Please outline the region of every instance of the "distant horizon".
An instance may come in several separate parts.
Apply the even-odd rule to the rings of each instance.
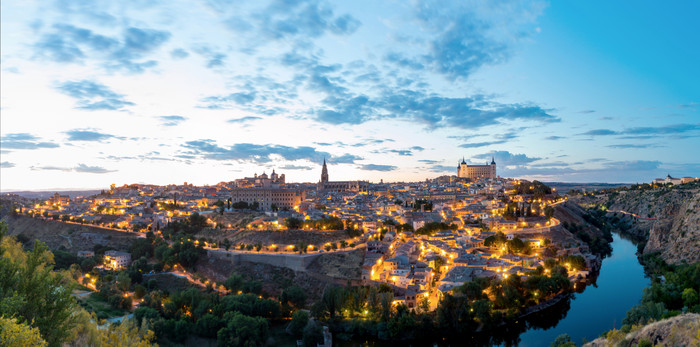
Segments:
[[[109,184],[104,187],[94,188],[64,188],[30,189],[6,189],[0,188],[0,194],[28,192],[38,193],[43,192],[72,192],[95,191],[105,190],[109,189]],[[650,183],[651,179],[649,182],[575,182],[553,181],[541,181],[542,183],[549,184],[572,184],[593,185],[597,184],[608,185],[629,185],[645,183]],[[117,187],[121,187],[125,185],[137,184],[142,185],[154,185],[158,186],[177,185],[181,185],[185,182],[179,183],[168,183],[164,184],[142,183],[126,183],[121,185],[117,185]],[[406,183],[412,183],[425,182],[425,180],[420,180],[416,181],[400,181],[384,182],[385,184]],[[195,186],[214,186],[219,183],[224,182],[233,182],[231,181],[220,181],[213,184],[195,184],[190,182],[186,182]],[[287,184],[314,184],[317,182],[287,182]],[[379,182],[374,182],[370,181],[370,183],[379,184]],[[432,179],[436,178],[441,176],[437,176]],[[515,179],[522,179],[520,178],[512,178]]]

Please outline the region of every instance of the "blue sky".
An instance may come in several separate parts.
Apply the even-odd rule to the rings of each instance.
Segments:
[[[324,157],[328,161],[331,180],[359,179],[393,181],[417,180],[455,173],[458,159],[480,164],[494,156],[501,176],[575,182],[644,182],[660,176],[700,176],[700,42],[699,3],[686,1],[659,3],[462,1],[248,1],[3,1],[1,7],[1,115],[0,189],[92,188],[124,183],[178,183],[213,184],[274,169],[294,182],[317,182]]]

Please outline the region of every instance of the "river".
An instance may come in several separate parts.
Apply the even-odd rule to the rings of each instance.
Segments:
[[[570,297],[540,312],[530,315],[524,320],[504,328],[503,336],[499,336],[498,340],[509,346],[532,347],[548,346],[559,335],[567,333],[578,346],[584,341],[591,341],[612,328],[620,328],[622,320],[629,309],[640,302],[644,288],[650,285],[650,279],[645,275],[643,267],[638,261],[636,254],[637,246],[631,241],[613,232],[612,255],[603,260],[599,273],[593,284],[587,286],[577,293],[573,293]],[[374,347],[395,346],[391,343],[383,341],[362,341],[355,340],[351,341],[334,341],[335,345],[343,347],[366,346]],[[463,343],[455,344],[451,342],[440,341],[432,345],[439,346],[463,345]],[[418,346],[422,344],[411,343],[406,345]]]
[[[555,326],[547,329],[532,327],[520,335],[520,342],[518,346],[526,347],[537,346],[547,346],[560,334],[568,334],[575,343],[580,344],[584,339],[590,341],[596,338],[602,333],[614,328],[620,328],[622,320],[629,309],[640,302],[644,288],[650,285],[650,280],[644,273],[643,267],[638,261],[636,254],[637,247],[633,242],[613,232],[612,255],[604,259],[599,273],[594,284],[586,287],[582,293],[575,293],[570,301],[568,311],[564,312],[565,317],[557,322]]]

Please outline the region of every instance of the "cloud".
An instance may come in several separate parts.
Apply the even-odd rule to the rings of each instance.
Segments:
[[[587,132],[579,134],[580,135],[600,136],[617,135],[633,135],[622,138],[637,139],[641,138],[636,136],[649,136],[646,138],[651,138],[654,136],[689,133],[700,131],[700,123],[692,124],[684,123],[686,124],[676,124],[657,127],[639,127],[627,128],[621,131],[616,131],[608,129],[599,129],[591,130]],[[691,137],[695,136],[689,135]]]
[[[606,129],[594,129],[596,130],[591,130],[584,133],[579,134],[579,135],[598,136],[602,136],[615,135],[620,134],[617,132],[612,130]]]
[[[499,141],[483,142],[471,143],[470,143],[459,145],[459,147],[464,148],[474,148],[483,147],[496,144],[501,144],[507,142],[503,140]]]
[[[411,150],[422,151],[426,149],[420,146],[414,146],[410,148]]]
[[[16,166],[15,164],[7,161],[2,161],[4,162],[0,162],[0,168],[6,168],[4,169],[12,168]]]
[[[497,164],[501,167],[505,166],[520,165],[524,165],[542,159],[537,157],[529,157],[524,154],[514,154],[507,151],[492,151],[490,152],[474,156],[471,158],[485,160],[490,160],[493,156]]]
[[[211,48],[206,46],[200,46],[202,47],[195,48],[194,51],[206,59],[206,67],[211,69],[212,68],[220,67],[224,65],[224,61],[227,57],[225,53],[218,52]]]
[[[549,140],[556,140],[565,139],[565,137],[559,136],[549,136],[544,139]]]
[[[187,150],[186,155],[191,155],[205,159],[220,160],[235,160],[252,162],[260,164],[272,162],[274,156],[278,156],[285,160],[291,161],[298,160],[307,160],[311,162],[319,163],[326,159],[331,163],[352,163],[363,158],[353,155],[347,154],[339,156],[330,155],[330,153],[318,151],[314,147],[304,146],[295,147],[280,145],[262,145],[247,143],[239,143],[226,148],[218,146],[213,140],[198,140],[196,141],[188,141],[182,146]]]
[[[45,33],[34,44],[35,56],[61,63],[82,63],[86,60],[93,59],[99,62],[101,66],[110,71],[119,70],[124,70],[131,73],[142,73],[148,68],[156,66],[157,62],[153,60],[142,60],[161,46],[170,38],[171,34],[166,31],[144,28],[129,27],[122,31],[121,37],[101,35],[90,30],[72,25],[59,23],[51,26],[51,32]]]
[[[437,160],[420,159],[420,160],[417,161],[419,162],[429,164],[435,164],[441,162]]]
[[[452,173],[456,172],[456,167],[454,166],[438,165],[434,165],[429,168],[429,170],[432,172],[441,173],[448,172],[452,172]]]
[[[542,5],[536,2],[520,6],[512,6],[499,3],[484,3],[480,7],[468,2],[447,3],[437,0],[423,0],[415,2],[414,12],[419,28],[424,35],[417,37],[407,37],[403,44],[396,47],[404,46],[408,43],[420,46],[419,51],[424,54],[403,55],[396,53],[388,58],[399,66],[416,69],[423,65],[451,80],[465,79],[482,66],[495,64],[507,60],[510,55],[510,46],[518,39],[529,36],[527,33],[534,33],[535,20],[542,11]]]
[[[379,151],[380,153],[383,152],[387,152],[396,154],[400,156],[412,156],[413,154],[411,150],[406,150],[393,149],[389,150],[383,151]]]
[[[68,139],[70,141],[101,141],[106,140],[111,138],[115,138],[115,136],[108,134],[100,133],[95,131],[89,130],[85,130],[76,129],[68,131],[63,132],[69,136]]]
[[[658,135],[677,134],[681,133],[692,132],[700,130],[700,123],[696,124],[678,124],[670,125],[659,127],[636,127],[627,129],[621,133],[627,134],[634,135]]]
[[[616,144],[612,145],[607,145],[606,147],[610,148],[621,149],[642,148],[649,148],[658,147],[658,145],[648,144]]]
[[[371,171],[381,171],[386,172],[395,170],[398,167],[390,165],[370,164],[363,164],[358,167],[362,170]]]
[[[84,164],[78,164],[78,166],[72,169],[76,172],[87,173],[94,173],[99,174],[113,172],[117,171],[115,170],[110,170],[97,166],[88,166]]]
[[[173,59],[183,59],[188,57],[189,55],[189,53],[185,50],[181,48],[177,48],[177,49],[172,50],[170,54]]]
[[[170,115],[168,116],[162,116],[158,117],[161,121],[163,126],[175,126],[186,120],[187,120],[187,118],[182,116],[176,115]]]
[[[309,166],[293,165],[283,165],[285,166],[281,166],[280,169],[287,170],[311,170],[315,168]]]
[[[88,173],[101,174],[113,172],[116,172],[116,170],[109,170],[102,167],[96,166],[90,166],[80,163],[75,167],[67,167],[45,166],[34,166],[30,167],[31,170],[38,171],[58,171],[69,172]]]
[[[370,120],[394,118],[406,120],[423,124],[430,128],[437,128],[448,127],[466,129],[475,129],[485,126],[499,124],[504,121],[521,120],[544,122],[559,122],[559,118],[550,114],[551,110],[546,110],[532,104],[502,104],[491,100],[487,97],[482,95],[460,98],[450,98],[432,94],[426,94],[420,91],[404,89],[396,91],[386,91],[379,97],[372,99],[365,95],[351,96],[342,94],[337,96],[331,95],[323,100],[326,109],[317,110],[315,114],[318,121],[333,124],[359,124]]]
[[[227,120],[228,123],[245,123],[263,119],[262,117],[251,116],[247,116],[245,117],[244,117],[232,119]]]
[[[338,35],[347,35],[355,32],[360,25],[360,21],[347,14],[335,16],[332,9],[324,3],[313,1],[275,1],[264,10],[253,15],[259,31],[267,39],[279,40],[297,37],[306,38],[314,38],[319,37],[328,32]]]
[[[227,109],[232,108],[233,104],[240,105],[247,105],[254,101],[256,97],[256,93],[254,90],[247,92],[240,92],[232,93],[228,95],[224,96],[212,96],[201,99],[202,103],[203,102],[207,104],[199,107],[211,109]]]
[[[590,110],[584,110],[577,112],[581,114],[588,114],[597,112],[594,110],[589,109]]]
[[[115,93],[111,89],[104,85],[90,80],[82,80],[80,81],[70,81],[59,83],[56,87],[57,90],[78,100],[76,109],[93,110],[120,110],[127,106],[135,105],[124,99],[123,95]]]
[[[50,142],[40,141],[40,138],[30,134],[26,133],[12,133],[4,135],[0,138],[0,147],[4,150],[8,149],[23,150],[32,150],[46,148],[56,148],[60,146],[56,143]]]
[[[635,161],[618,161],[606,163],[603,165],[608,169],[623,171],[646,171],[658,169],[662,163],[659,161],[653,161],[637,160]]]

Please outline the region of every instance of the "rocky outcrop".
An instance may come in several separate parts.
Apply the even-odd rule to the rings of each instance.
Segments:
[[[623,231],[632,235],[646,242],[644,253],[660,252],[661,257],[669,264],[694,263],[700,261],[700,187],[675,186],[641,190],[627,190],[599,196],[598,203],[603,205],[621,221],[617,224],[624,226]]]
[[[695,194],[684,200],[677,212],[667,218],[659,219],[652,227],[650,231],[647,243],[644,249],[644,253],[660,251],[662,257],[666,262],[674,264],[680,264],[684,262],[691,264],[700,261],[700,191],[695,190]]]
[[[700,346],[700,314],[689,313],[649,324],[645,326],[633,329],[627,334],[622,333],[618,330],[611,331],[604,338],[602,337],[583,345],[585,347],[639,346],[644,340],[654,346]]]

